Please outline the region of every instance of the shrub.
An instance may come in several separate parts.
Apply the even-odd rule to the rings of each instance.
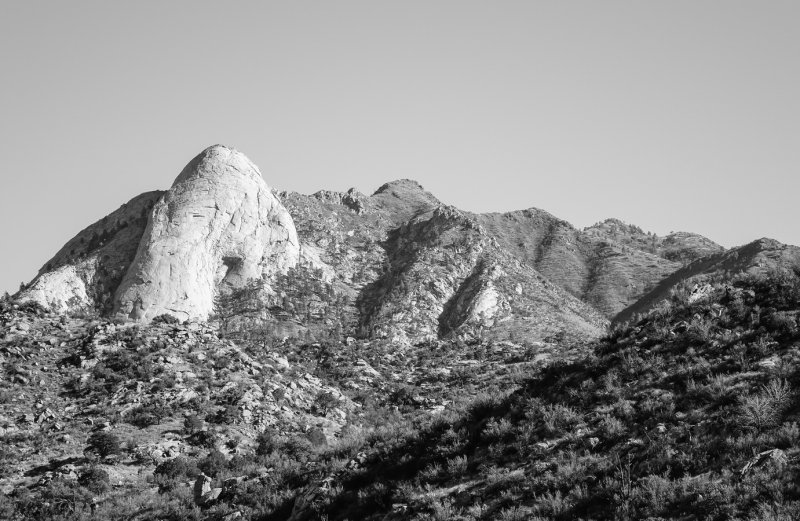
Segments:
[[[198,472],[197,467],[194,462],[184,457],[180,456],[173,459],[164,461],[158,465],[154,471],[154,475],[169,479],[176,479],[184,477],[195,477]]]
[[[239,416],[239,408],[235,405],[230,404],[224,406],[212,416],[208,418],[208,421],[220,425],[229,425],[235,423]]]
[[[78,481],[79,484],[89,490],[95,493],[100,494],[106,491],[110,486],[110,479],[108,473],[104,470],[98,467],[92,466],[80,475]]]
[[[164,323],[162,324],[172,325],[179,324],[180,320],[172,315],[166,314],[162,314],[153,318],[152,323],[157,324]]]
[[[219,473],[227,468],[227,460],[221,452],[217,450],[212,450],[206,457],[198,463],[197,467],[205,474],[212,477],[216,477]]]
[[[447,466],[449,474],[453,477],[456,478],[466,473],[468,465],[468,457],[461,455],[447,460]]]
[[[258,435],[256,439],[256,454],[259,456],[266,456],[275,451],[281,446],[274,431],[268,429]]]
[[[169,416],[171,412],[169,408],[164,406],[153,404],[148,405],[143,405],[133,410],[128,421],[133,425],[141,428],[145,428],[154,425],[160,424],[163,419]]]
[[[191,435],[198,432],[203,430],[205,425],[204,420],[196,415],[190,415],[185,418],[183,424],[183,430],[186,435]]]
[[[322,429],[318,427],[313,427],[315,428],[310,429],[306,436],[311,444],[315,447],[324,447],[328,445],[327,439]]]
[[[328,392],[320,392],[315,399],[312,405],[312,410],[316,413],[322,416],[326,416],[328,412],[338,404],[338,401],[332,393]]]
[[[742,399],[740,407],[740,419],[746,425],[760,430],[778,425],[785,410],[789,405],[792,393],[789,384],[784,380],[774,380],[763,386],[759,394],[748,396]]]
[[[119,438],[114,434],[106,432],[96,432],[89,437],[87,441],[87,450],[97,453],[101,458],[105,458],[109,456],[119,454],[121,450]]]

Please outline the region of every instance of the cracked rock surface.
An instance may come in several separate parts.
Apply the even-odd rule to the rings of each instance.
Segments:
[[[287,269],[295,265],[299,257],[299,243],[292,218],[272,193],[255,165],[242,153],[216,144],[202,152],[185,167],[171,187],[155,205],[133,262],[116,293],[116,312],[134,320],[145,321],[165,313],[184,319],[206,319],[212,310],[213,298],[220,286],[237,287],[252,278],[261,278]]]

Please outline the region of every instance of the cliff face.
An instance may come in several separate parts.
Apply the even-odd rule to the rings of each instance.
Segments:
[[[242,153],[220,146],[214,146],[206,150],[189,163],[154,207],[146,230],[139,245],[136,257],[117,291],[115,311],[135,320],[148,320],[165,312],[182,319],[193,318],[206,319],[212,310],[214,296],[222,286],[238,287],[253,278],[260,279],[273,273],[285,271],[297,263],[299,256],[299,244],[291,217],[270,191],[257,168]]]
[[[268,278],[295,265],[299,257],[299,244],[291,217],[268,188],[257,168],[240,152],[221,146],[214,146],[205,150],[187,165],[167,192],[149,192],[136,197],[116,211],[82,231],[65,245],[42,269],[34,281],[17,296],[21,300],[32,300],[57,311],[83,309],[107,314],[113,312],[135,320],[148,320],[164,312],[180,318],[206,318],[211,311],[214,296],[218,291],[243,285],[250,278]]]

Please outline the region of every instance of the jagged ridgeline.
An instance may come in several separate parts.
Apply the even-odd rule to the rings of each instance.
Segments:
[[[593,338],[599,336],[610,320],[626,319],[663,298],[675,284],[709,271],[719,255],[735,255],[702,236],[683,232],[660,237],[612,218],[582,231],[538,208],[507,213],[473,214],[445,205],[412,180],[388,182],[369,197],[353,189],[346,192],[319,191],[311,196],[270,190],[257,167],[238,151],[218,145],[206,149],[185,167],[168,191],[144,193],[78,234],[47,262],[33,281],[16,296],[21,301],[35,301],[57,312],[81,311],[145,322],[165,313],[181,320],[223,319],[225,328],[238,334],[315,339],[358,337],[417,343],[453,336],[468,338]],[[757,255],[745,247],[738,268],[760,267],[770,252]],[[760,251],[786,252],[786,245],[762,241]],[[781,256],[792,265],[798,257],[792,248]]]

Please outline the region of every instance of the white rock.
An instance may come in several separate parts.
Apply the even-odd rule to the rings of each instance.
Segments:
[[[184,319],[206,319],[212,310],[214,297],[220,287],[239,287],[252,278],[258,278],[285,271],[297,263],[299,256],[299,243],[292,218],[265,183],[257,167],[241,153],[217,144],[207,149],[189,163],[154,207],[134,260],[116,293],[116,311],[134,320],[145,321],[165,313]]]

